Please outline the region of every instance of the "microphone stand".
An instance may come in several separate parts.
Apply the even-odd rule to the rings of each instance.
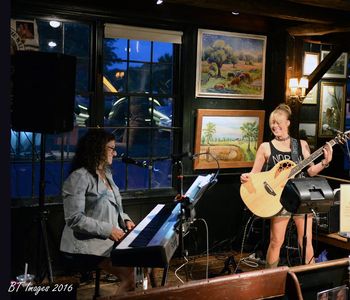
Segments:
[[[54,282],[49,248],[48,241],[46,225],[48,211],[45,208],[45,158],[46,134],[41,132],[40,158],[40,177],[39,200],[39,222],[40,220],[39,229],[40,233],[38,237],[39,240],[38,243],[37,274],[37,278],[40,284],[42,282],[45,276],[45,271],[47,272],[48,278],[50,284]],[[43,243],[46,261],[46,265],[47,269],[42,273],[40,272],[41,254],[40,256],[41,250],[41,243]]]
[[[194,154],[191,158],[196,158],[201,155],[210,155],[216,162],[218,167],[215,174],[208,184],[203,190],[200,190],[200,193],[196,195],[195,199],[192,199],[192,203],[189,198],[183,196],[183,171],[182,164],[181,160],[175,162],[175,165],[178,165],[177,185],[177,189],[179,197],[178,199],[181,203],[181,207],[180,211],[178,227],[179,237],[179,241],[181,253],[181,257],[188,263],[188,252],[185,248],[184,244],[184,240],[185,234],[190,230],[190,224],[194,222],[195,218],[195,210],[194,208],[196,204],[209,189],[216,184],[220,168],[218,160],[210,153],[202,153]],[[189,276],[188,272],[187,265],[185,265],[185,269],[186,281],[188,281]]]

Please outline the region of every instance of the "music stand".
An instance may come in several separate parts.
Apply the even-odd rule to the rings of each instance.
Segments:
[[[188,254],[184,247],[184,236],[188,231],[195,218],[195,206],[202,197],[206,191],[212,187],[217,181],[217,174],[212,173],[205,176],[199,175],[184,195],[177,201],[181,202],[181,208],[179,216],[178,228],[181,253],[182,257],[186,258]],[[186,269],[186,280],[188,280],[188,275]]]
[[[307,215],[310,213],[327,213],[332,205],[334,204],[334,194],[332,189],[325,178],[315,177],[317,178],[306,177],[308,178],[295,178],[288,181],[282,193],[281,200],[282,206],[289,212],[293,214],[304,214],[304,231],[302,251],[303,264],[307,265],[306,256],[306,248],[307,238],[306,234],[307,230]]]

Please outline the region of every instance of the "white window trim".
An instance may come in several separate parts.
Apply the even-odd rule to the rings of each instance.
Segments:
[[[123,38],[135,40],[145,40],[152,41],[165,42],[177,44],[181,44],[183,32],[166,30],[151,28],[130,26],[115,24],[106,23],[104,31],[105,38]]]

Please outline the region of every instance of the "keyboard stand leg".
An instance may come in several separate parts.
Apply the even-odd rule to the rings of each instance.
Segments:
[[[162,280],[161,285],[161,286],[165,286],[167,279],[169,267],[169,265],[168,265],[164,267]]]

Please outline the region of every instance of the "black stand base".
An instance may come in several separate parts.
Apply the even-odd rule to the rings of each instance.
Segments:
[[[220,276],[223,275],[227,275],[237,273],[241,273],[241,270],[239,269],[237,269],[237,265],[236,263],[233,255],[231,255],[225,260],[223,269],[221,270],[219,274],[215,275],[213,273],[210,277]]]

